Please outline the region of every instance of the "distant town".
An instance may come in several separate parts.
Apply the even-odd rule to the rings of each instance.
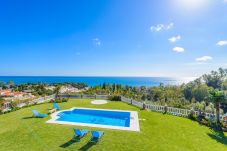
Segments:
[[[6,83],[4,82],[0,82],[0,111],[4,113],[5,112],[9,111],[13,108],[20,108],[28,105],[32,105],[32,104],[37,102],[37,101],[41,102],[47,100],[54,99],[54,94],[58,91],[57,93],[62,94],[75,94],[88,90],[88,86],[86,84],[80,83],[57,83],[53,84],[39,83],[29,83],[16,85],[13,81],[10,81]]]

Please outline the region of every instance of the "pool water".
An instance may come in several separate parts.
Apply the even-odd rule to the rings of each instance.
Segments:
[[[64,111],[60,112],[57,116],[60,118],[56,119],[56,121],[70,122],[83,123],[91,124],[106,125],[115,126],[126,127],[130,127],[130,112],[115,111],[103,110],[84,109],[79,109],[77,108],[70,111]]]

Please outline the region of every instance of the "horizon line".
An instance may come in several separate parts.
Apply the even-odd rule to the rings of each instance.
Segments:
[[[125,78],[123,77],[128,78],[200,78],[197,76],[186,76],[188,77],[184,76],[179,77],[173,76],[108,76],[110,75],[104,76],[105,75],[101,76],[89,75],[90,76],[82,75],[83,76],[79,75],[0,75],[0,77],[114,77]]]

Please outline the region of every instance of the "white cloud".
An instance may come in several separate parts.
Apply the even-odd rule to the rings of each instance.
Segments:
[[[203,56],[195,59],[197,60],[195,61],[200,62],[206,62],[213,59],[211,56]]]
[[[181,47],[174,47],[173,50],[175,52],[181,53],[185,51],[185,49]]]
[[[168,30],[172,28],[173,28],[174,24],[175,23],[170,23],[166,25],[164,24],[160,24],[153,26],[150,27],[150,30],[153,32],[159,32],[164,30]]]
[[[168,30],[172,28],[173,28],[174,24],[174,23],[171,22],[170,24],[166,25],[166,30]]]
[[[227,4],[227,0],[224,0],[224,3]]]
[[[174,43],[175,42],[181,39],[181,36],[177,35],[179,36],[174,36],[168,39],[169,41]]]
[[[227,45],[227,40],[221,40],[223,41],[219,41],[218,40],[217,45],[222,46]],[[227,1],[227,0],[226,0],[226,1]]]
[[[93,41],[94,45],[99,46],[101,45],[101,40],[98,38],[94,38]]]
[[[208,63],[204,62],[193,62],[189,63],[184,64],[190,66],[202,65],[206,65]]]
[[[163,24],[159,24],[155,26],[152,26],[150,27],[151,31],[155,32],[159,32],[159,31],[163,30],[164,26]]]

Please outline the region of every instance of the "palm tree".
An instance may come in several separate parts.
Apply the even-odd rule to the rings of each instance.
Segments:
[[[61,87],[61,86],[58,85],[55,89],[54,92],[55,94],[55,98],[56,100],[59,99],[59,95]]]
[[[212,90],[211,92],[210,90],[209,97],[209,101],[214,103],[215,104],[216,112],[217,123],[220,123],[220,103],[222,103],[226,101],[227,100],[224,92],[222,91],[216,90]]]

